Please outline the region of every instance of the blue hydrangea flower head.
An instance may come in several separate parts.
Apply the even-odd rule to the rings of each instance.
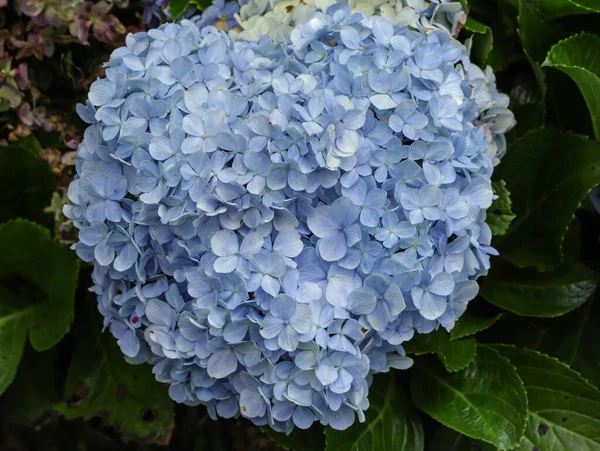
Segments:
[[[77,109],[89,126],[78,152],[77,177],[69,187],[70,204],[64,212],[80,230],[80,241],[73,247],[82,260],[94,262],[94,287],[105,322],[130,363],[151,362],[156,379],[169,384],[172,399],[191,405],[205,404],[212,418],[241,416],[288,434],[294,427],[305,428],[316,422],[341,430],[364,418],[372,374],[411,367],[402,345],[416,333],[428,333],[441,326],[449,330],[479,290],[475,280],[489,269],[491,232],[484,219],[493,198],[490,180],[497,154],[489,150],[497,135],[512,124],[510,114],[495,109],[493,96],[471,86],[472,78],[488,86],[491,75],[472,67],[465,48],[444,31],[403,26],[378,16],[369,17],[337,2],[293,27],[285,43],[265,37],[257,41],[235,38],[211,26],[200,28],[189,19],[128,37],[125,47],[115,50],[106,66],[106,77],[93,82],[87,103]]]

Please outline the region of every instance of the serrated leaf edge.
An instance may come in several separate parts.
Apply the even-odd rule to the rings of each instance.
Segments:
[[[528,136],[538,132],[547,131],[555,132],[561,134],[581,138],[590,143],[594,144],[596,141],[591,140],[590,137],[570,131],[563,131],[551,126],[543,126],[528,131],[522,136],[512,143],[510,147],[514,147]],[[563,245],[568,228],[568,224],[564,232],[561,237],[559,255],[562,263],[564,259]],[[582,198],[574,209],[571,218],[571,222],[575,215],[575,211],[580,208],[582,204],[594,187],[592,187]],[[540,272],[549,272],[558,267],[559,265],[552,268],[545,268],[535,267]],[[519,268],[523,269],[527,267],[515,265],[511,261],[510,263]],[[518,222],[520,218],[517,214],[515,220]],[[509,228],[504,236],[506,236],[510,230]],[[514,221],[510,224],[514,226],[515,222]],[[564,40],[571,39],[569,38]]]
[[[495,316],[485,319],[494,319],[494,322],[487,327],[476,331],[472,333],[468,333],[464,335],[454,337],[453,339],[452,334],[452,332],[455,330],[454,327],[450,333],[450,341],[454,341],[459,340],[463,338],[474,336],[481,332],[482,332],[489,329],[495,325],[504,315],[505,312],[500,312]]]
[[[40,230],[46,237],[50,239],[50,241],[55,242],[51,239],[50,230],[43,226],[33,221],[27,219],[21,218],[15,218],[0,224],[0,234],[7,228],[15,224],[27,224],[28,226],[32,226]]]
[[[440,419],[426,411],[425,413],[433,418],[441,424],[466,436],[474,439],[483,441],[497,447],[496,444],[480,437],[476,437],[457,428],[455,428],[445,423]],[[520,382],[520,385],[526,393],[523,382],[517,371],[515,366],[510,361],[510,360],[488,345],[482,345],[495,353],[511,367],[513,368],[517,377]],[[520,434],[519,443],[525,436],[525,432],[527,424],[528,405],[528,399],[526,394],[525,398],[526,408],[525,422],[523,423],[522,430]],[[512,449],[519,445],[517,444],[510,447],[498,447],[498,449],[503,451]],[[444,380],[439,379],[444,385],[448,385]],[[459,392],[459,395],[464,398],[463,394]],[[449,387],[454,391],[456,391],[453,387]],[[467,403],[471,405],[471,403],[467,401]]]
[[[555,43],[549,50],[545,60],[542,64],[542,66],[549,67],[554,67],[551,58],[555,57],[555,54],[559,47],[566,44],[571,41],[576,41],[582,38],[587,39],[597,39],[600,43],[600,36],[596,34],[583,31],[585,32],[580,33],[572,35]],[[558,64],[560,66],[581,68],[581,66],[572,65]],[[597,76],[599,76],[592,72],[588,70],[590,72]]]
[[[570,3],[584,10],[592,12],[600,12],[600,9],[597,9],[591,8],[588,6],[579,4],[579,3],[573,0],[568,0],[569,2]]]
[[[516,346],[511,344],[497,343],[493,343],[484,345],[491,348],[495,350],[498,348],[509,348],[513,349],[517,351],[522,350],[532,352],[538,355],[549,359],[557,363],[571,372],[577,375],[590,388],[597,393],[600,394],[600,389],[598,388],[590,382],[577,371],[555,357],[541,352],[535,349],[529,348],[519,348]]]
[[[478,354],[478,344],[473,336],[466,339],[468,340],[471,339],[475,342],[475,350],[472,359],[464,365],[458,368],[454,369],[449,369],[446,356],[440,352],[436,352],[436,354],[441,361],[447,371],[451,373],[455,373],[465,369],[475,360]],[[455,341],[460,341],[458,340],[453,340],[449,339],[450,342]]]

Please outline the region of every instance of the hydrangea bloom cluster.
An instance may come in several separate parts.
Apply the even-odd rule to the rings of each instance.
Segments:
[[[257,40],[264,36],[270,36],[273,40],[287,42],[291,31],[296,25],[306,21],[316,11],[324,12],[337,1],[334,0],[241,0],[237,17],[240,30],[239,37],[250,40]],[[452,0],[345,0],[351,7],[353,12],[361,12],[369,17],[375,15],[385,18],[397,26],[410,26],[414,28],[432,30],[441,29],[456,35],[466,21],[466,15],[460,3]]]
[[[368,389],[373,374],[412,365],[401,345],[416,333],[428,333],[440,326],[450,329],[479,289],[475,279],[488,270],[491,234],[484,217],[493,197],[489,179],[494,168],[485,127],[479,123],[483,101],[466,79],[472,69],[465,48],[444,31],[424,32],[396,25],[383,18],[351,13],[349,5],[338,3],[293,28],[288,42],[234,40],[212,26],[201,30],[188,20],[128,36],[126,47],[116,50],[107,65],[106,78],[93,83],[87,104],[77,109],[89,126],[78,152],[77,177],[68,190],[72,204],[64,210],[81,232],[75,249],[82,260],[95,262],[93,277],[101,314],[131,363],[152,362],[157,380],[170,384],[169,395],[178,402],[206,405],[212,417],[242,416],[280,431],[309,427],[315,420],[340,430],[349,427],[368,407]]]
[[[213,5],[205,10],[202,15],[191,18],[201,27],[209,25],[228,30],[231,38],[257,41],[266,36],[277,42],[289,42],[293,27],[308,20],[315,11],[325,12],[337,0],[239,0],[235,2],[224,2],[224,0],[214,0]],[[385,18],[397,26],[404,26],[425,32],[436,30],[442,30],[456,36],[466,21],[466,15],[460,3],[449,0],[371,0],[367,1],[345,0],[351,7],[353,12],[361,12],[369,17],[375,15]],[[489,66],[483,71],[474,64],[470,64],[464,77],[474,92],[472,97],[476,103],[478,112],[477,124],[484,125],[489,144],[486,152],[494,158],[494,164],[498,164],[506,149],[505,133],[515,124],[514,114],[508,108],[510,98],[497,90],[493,70]]]

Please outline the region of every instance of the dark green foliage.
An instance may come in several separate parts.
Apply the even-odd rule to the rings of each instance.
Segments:
[[[476,64],[493,66],[499,87],[509,95],[518,124],[507,136],[508,150],[494,174],[495,200],[486,217],[501,256],[493,259],[489,275],[480,281],[480,294],[449,333],[442,328],[402,344],[415,365],[409,370],[377,375],[371,383],[366,421],[341,432],[315,424],[307,432],[297,429],[289,436],[236,419],[213,422],[203,407],[174,406],[165,386],[155,381],[150,365],[128,365],[109,331],[103,332],[94,297],[86,291],[91,284],[89,268],[79,269],[74,253],[51,237],[50,229],[58,230],[46,208],[60,200],[73,171],[56,176],[39,156],[43,149],[65,147],[59,132],[39,132],[15,143],[0,145],[0,182],[4,191],[0,219],[0,395],[0,450],[80,451],[123,450],[229,451],[234,450],[355,451],[490,451],[498,448],[531,451],[600,450],[600,352],[600,295],[597,289],[600,267],[600,217],[587,196],[600,179],[600,0],[469,0],[470,16],[458,40],[471,39],[471,57]],[[85,90],[82,79],[96,76],[95,70],[107,57],[108,48],[95,41],[89,47],[64,45],[53,58],[29,61],[31,83],[50,96],[46,109],[72,118],[78,127],[72,107]],[[210,0],[169,0],[172,18],[187,17],[196,9],[209,6]],[[0,115],[3,137],[11,130],[14,114],[1,104]],[[142,6],[132,0],[132,9],[120,12],[134,21]],[[10,20],[18,16],[11,5],[2,9]]]
[[[71,360],[65,384],[63,401],[55,405],[55,409],[69,419],[81,417],[87,420],[102,415],[107,423],[115,426],[124,437],[166,444],[172,426],[173,418],[173,404],[166,391],[156,380],[147,365],[132,365],[126,362],[120,350],[110,332],[101,333],[101,320],[95,312],[94,299],[89,299],[86,308],[89,319],[84,330],[78,331],[81,335]]]
[[[418,414],[401,390],[395,386],[394,372],[387,375],[380,375],[375,378],[370,393],[371,406],[366,415],[366,421],[362,423],[356,423],[346,431],[336,431],[327,427],[325,433],[327,440],[326,451],[361,451],[365,450],[398,451],[424,451],[424,445],[423,428]]]
[[[3,187],[2,200],[2,207],[0,211],[0,224],[12,218],[25,218],[49,227],[53,224],[51,215],[44,213],[44,208],[50,205],[52,193],[56,187],[57,179],[45,162],[40,160],[39,156],[41,148],[38,141],[31,137],[17,145],[0,146],[0,178]]]
[[[523,384],[514,367],[496,351],[486,346],[480,346],[475,360],[460,373],[448,373],[439,362],[430,358],[417,361],[411,373],[411,393],[414,401],[418,407],[441,423],[466,435],[492,444],[501,449],[509,449],[520,443],[526,423],[527,399]]]

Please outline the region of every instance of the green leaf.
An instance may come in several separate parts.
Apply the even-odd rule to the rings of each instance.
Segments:
[[[5,421],[12,424],[28,425],[44,413],[52,409],[52,405],[59,400],[58,393],[56,387],[56,382],[53,376],[55,374],[54,367],[56,359],[56,353],[52,350],[40,353],[28,348],[25,352],[14,381],[3,396],[0,405],[3,412]]]
[[[480,343],[497,343],[512,344],[525,347],[537,348],[542,339],[544,330],[536,321],[509,313],[505,313],[494,326],[480,333],[477,337]]]
[[[434,353],[438,356],[448,371],[453,372],[461,370],[468,366],[474,360],[477,350],[477,344],[474,338],[451,341],[450,336],[444,329],[439,329],[428,334],[417,334],[409,341],[403,344],[405,351],[410,354],[420,355]]]
[[[506,187],[506,183],[502,180],[491,184],[495,195],[500,196],[494,200],[489,210],[486,221],[490,228],[493,235],[504,235],[509,227],[515,216],[512,212],[511,207],[512,203],[510,197],[510,193]]]
[[[325,449],[325,436],[321,425],[313,425],[312,427],[306,430],[295,428],[290,435],[274,431],[271,427],[267,426],[260,428],[282,449],[294,451],[312,451]]]
[[[356,422],[348,429],[344,431],[336,431],[329,427],[325,429],[326,440],[327,444],[325,451],[362,451],[367,450],[388,451],[422,451],[424,447],[423,429],[419,415],[412,406],[409,400],[396,385],[394,378],[394,370],[387,375],[376,376],[369,391],[370,408],[366,411],[366,420],[362,423]]]
[[[561,247],[566,230],[574,215],[574,211],[593,186],[600,184],[600,145],[582,136],[560,133],[552,129],[538,129],[528,133],[513,144],[496,171],[497,178],[505,180],[507,188],[511,193],[520,193],[512,198],[512,209],[516,217],[498,245],[501,256],[520,268],[534,266],[543,271],[549,271],[559,266],[562,260]]]
[[[190,7],[197,7],[200,11],[204,9],[212,4],[212,0],[169,0],[169,10],[171,14],[172,19],[176,20]]]
[[[581,5],[587,1],[585,0],[532,0],[532,3],[549,18],[558,18],[566,16],[582,14],[593,12],[590,8]],[[586,0],[593,3],[596,0]]]
[[[480,293],[487,301],[496,306],[522,316],[547,317],[559,316],[572,310],[585,303],[592,294],[596,286],[597,282],[594,272],[581,263],[568,263],[551,272],[541,273],[531,270],[517,268],[501,260],[496,260],[489,274],[481,283]]]
[[[596,139],[600,141],[600,36],[587,33],[581,33],[558,43],[552,47],[545,60],[543,65],[555,68],[565,73],[573,79],[578,86],[587,104],[592,120]]]
[[[486,318],[474,316],[467,311],[460,318],[455,325],[450,334],[450,339],[454,341],[458,339],[473,335],[489,328],[497,322],[503,315],[502,313],[492,317],[486,317]]]
[[[524,56],[516,33],[517,25],[517,10],[508,1],[492,2],[488,0],[471,0],[469,4],[471,8],[471,13],[468,18],[474,18],[487,25],[493,30],[494,36],[494,47],[486,59],[486,64],[489,64],[497,72],[505,69],[515,62],[523,60]]]
[[[475,61],[481,66],[485,66],[488,57],[493,48],[494,41],[493,37],[493,33],[491,28],[474,19],[469,17],[464,28],[473,33],[472,38],[471,55]]]
[[[4,392],[14,379],[19,365],[25,344],[28,328],[31,324],[30,317],[32,309],[27,305],[23,303],[20,297],[12,292],[0,287],[0,394]],[[26,307],[20,310],[21,305]]]
[[[565,262],[574,262],[578,261],[581,254],[582,238],[582,221],[578,218],[576,216],[569,226],[563,242],[563,250]]]
[[[467,437],[451,429],[442,426],[434,435],[428,450],[433,451],[496,451],[497,448],[484,442]]]
[[[74,255],[69,249],[53,241],[48,230],[34,223],[23,220],[14,220],[0,225],[0,394],[4,391],[14,378],[23,350],[27,335],[34,349],[44,351],[54,346],[69,330],[73,315],[73,303],[78,270],[78,265]]]
[[[202,10],[208,7],[213,3],[212,0],[191,0],[191,3],[195,5],[201,10]]]
[[[534,62],[542,63],[545,59],[548,52],[552,46],[554,44],[567,35],[567,33],[561,25],[549,19],[536,7],[535,2],[524,0],[519,0],[519,28],[518,33],[525,51],[530,58]]]
[[[557,360],[532,350],[522,349],[504,345],[498,345],[493,348],[509,359],[523,381],[528,395],[528,423],[523,440],[517,450],[530,451],[535,448],[542,450],[600,450],[600,393],[576,372]]]
[[[591,12],[600,12],[600,2],[599,4],[597,0],[569,0],[569,2],[578,7],[582,9],[587,10]]]
[[[50,205],[52,195],[57,183],[57,178],[45,162],[39,159],[39,143],[32,137],[20,145],[0,146],[0,179],[2,183],[3,199],[0,214],[0,223],[19,217],[32,220],[50,228],[53,224],[52,216],[43,212],[44,208]]]
[[[125,438],[132,437],[155,443],[168,443],[174,415],[173,404],[168,395],[167,387],[157,382],[147,365],[134,365],[127,363],[114,338],[109,332],[101,333],[102,324],[98,316],[91,311],[92,307],[88,307],[89,324],[80,328],[84,335],[79,338],[67,375],[64,393],[65,402],[59,404],[54,407],[68,419],[82,417],[86,420],[102,415],[110,425],[115,425]]]
[[[527,400],[523,384],[514,368],[505,357],[487,346],[479,346],[477,357],[466,369],[457,373],[447,373],[435,359],[429,358],[417,361],[410,374],[411,391],[413,400],[417,406],[442,424],[470,437],[490,443],[502,450],[516,446],[521,440],[525,426],[527,410]]]
[[[547,91],[547,81],[541,65],[545,58],[548,51],[552,45],[567,35],[564,29],[558,24],[550,20],[537,8],[535,4],[529,0],[519,0],[519,14],[518,18],[519,26],[518,33],[522,44],[523,50],[529,61],[538,84],[541,96],[545,100]]]
[[[186,10],[193,2],[190,0],[169,0],[168,2],[169,6],[169,10],[171,17],[173,21],[177,20]]]
[[[43,149],[40,143],[34,135],[30,135],[26,137],[19,140],[15,145],[33,153],[34,155],[39,157]]]
[[[545,330],[539,347],[540,351],[558,358],[570,367],[578,372],[597,387],[600,387],[600,354],[596,346],[600,341],[600,295],[598,291],[594,298],[578,309],[552,322]]]

